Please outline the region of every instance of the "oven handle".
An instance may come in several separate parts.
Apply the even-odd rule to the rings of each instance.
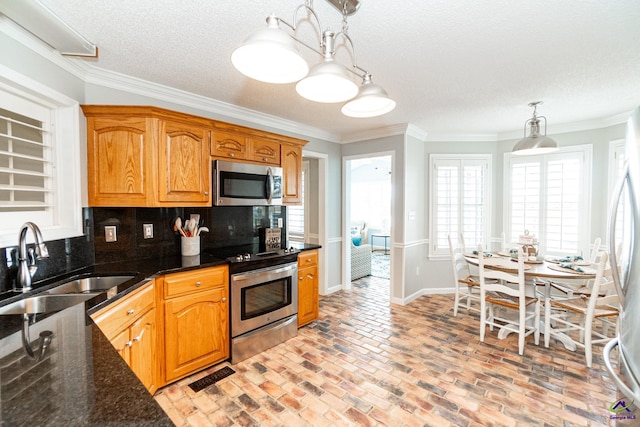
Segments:
[[[297,271],[297,262],[296,262],[277,267],[270,267],[263,269],[255,270],[243,273],[238,273],[231,275],[231,282],[234,283],[242,281],[250,281],[250,283],[261,283],[267,280],[275,280],[279,278],[291,276],[296,269]]]

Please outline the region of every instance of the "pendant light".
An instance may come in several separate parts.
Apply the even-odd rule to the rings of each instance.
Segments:
[[[312,101],[324,103],[330,103],[343,102],[352,98],[358,93],[358,86],[350,77],[345,67],[335,62],[333,57],[335,41],[333,32],[328,30],[323,33],[323,60],[312,67],[308,75],[297,83],[296,88],[297,93],[301,96]]]
[[[350,101],[342,107],[342,113],[350,117],[372,117],[387,113],[395,108],[395,103],[381,87],[371,82],[371,75],[357,64],[355,48],[348,32],[347,16],[353,15],[359,8],[360,0],[326,0],[342,12],[342,31],[335,33],[330,30],[319,31],[323,28],[312,5],[312,0],[306,0],[304,4],[298,6],[294,12],[293,25],[272,14],[267,17],[267,27],[252,34],[231,54],[231,60],[235,68],[243,74],[251,78],[268,83],[296,83],[296,90],[299,95],[314,102],[331,103]],[[316,23],[321,37],[319,49],[299,39],[296,31],[298,22],[307,22]],[[335,45],[338,37],[343,37],[345,41],[344,47],[350,51],[353,62],[350,67],[339,64],[335,59]],[[307,63],[297,50],[296,42],[321,56],[321,60],[310,69]],[[291,31],[286,33],[279,25],[287,26]],[[356,84],[358,77],[364,81],[360,87]],[[306,16],[298,18],[299,11],[305,12]]]
[[[525,137],[518,142],[514,147],[512,151],[513,155],[525,155],[544,154],[553,152],[559,150],[558,144],[552,139],[546,136],[546,117],[542,116],[537,116],[537,106],[543,103],[541,101],[528,103],[529,106],[534,108],[533,117],[525,121],[524,130]],[[544,126],[545,124],[544,134],[540,134],[540,119],[544,119]],[[528,123],[530,126],[530,135],[526,137],[526,129]]]
[[[300,54],[292,38],[278,27],[278,20],[273,14],[267,17],[267,27],[257,31],[248,37],[241,46],[235,49],[231,56],[232,65],[243,74],[253,79],[269,83],[291,83],[299,80],[305,76],[309,70],[308,64]]]
[[[344,105],[341,110],[344,115],[351,117],[363,118],[380,116],[393,110],[396,106],[396,102],[390,98],[385,90],[381,87],[373,83],[369,73],[365,73],[362,84],[356,97]]]

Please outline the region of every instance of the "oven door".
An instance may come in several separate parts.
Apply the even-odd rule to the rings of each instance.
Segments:
[[[247,206],[282,205],[282,168],[276,167],[264,166],[216,160],[213,168],[214,174],[213,179],[215,194],[213,201],[215,206]]]
[[[232,338],[250,331],[292,315],[297,314],[298,303],[297,262],[231,275],[231,328]]]

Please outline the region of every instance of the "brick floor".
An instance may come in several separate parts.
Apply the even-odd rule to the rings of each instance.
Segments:
[[[478,315],[461,310],[456,318],[452,316],[452,295],[424,295],[406,306],[389,305],[388,280],[372,277],[355,280],[353,290],[338,292],[320,299],[320,319],[300,329],[297,337],[233,366],[236,373],[197,393],[188,388],[188,384],[228,364],[217,365],[164,388],[156,394],[156,399],[177,426],[537,426],[559,426],[640,425],[640,421],[614,421],[608,407],[619,397],[602,363],[601,346],[595,346],[593,368],[586,368],[582,349],[572,353],[554,341],[549,348],[533,345],[533,337],[528,337],[524,356],[518,356],[516,335],[500,341],[496,332],[487,331],[485,343],[480,343],[478,337]]]

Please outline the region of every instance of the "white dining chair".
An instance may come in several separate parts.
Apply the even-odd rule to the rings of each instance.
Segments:
[[[548,301],[545,307],[545,333],[544,337],[545,347],[549,347],[550,339],[554,337],[560,337],[564,339],[570,338],[576,346],[584,348],[587,368],[592,366],[592,345],[607,342],[614,337],[608,334],[610,326],[615,332],[616,326],[615,319],[619,313],[619,301],[607,262],[608,254],[604,252],[599,255],[596,276],[592,285],[590,295],[581,294],[573,298],[552,300]],[[598,328],[593,327],[599,320],[600,324]]]
[[[486,260],[483,254],[482,246],[478,245],[478,264],[480,284],[481,306],[480,341],[484,342],[486,326],[490,326],[491,331],[495,327],[518,334],[518,352],[521,356],[524,352],[525,338],[533,333],[535,345],[539,345],[540,329],[540,299],[527,295],[524,271],[524,262],[525,256],[521,248],[518,249],[518,262],[514,265],[515,269],[511,271],[495,270],[485,264]],[[503,307],[508,312],[500,316],[496,314],[495,306]],[[516,314],[511,318],[509,314]]]
[[[463,244],[459,239],[454,245],[451,235],[448,235],[449,248],[453,270],[455,294],[454,301],[454,317],[457,316],[458,309],[461,301],[467,310],[479,311],[480,292],[479,287],[479,277],[471,274],[468,264],[464,256],[464,248]],[[475,306],[472,306],[472,301],[476,302]]]
[[[569,282],[564,282],[552,280],[551,285],[553,288],[561,292],[560,298],[572,298],[577,295],[590,295],[593,282],[592,280],[584,280]],[[594,242],[588,258],[584,259],[592,265],[596,264],[598,261],[598,257],[601,253],[599,249],[601,242],[601,238],[596,238]]]

